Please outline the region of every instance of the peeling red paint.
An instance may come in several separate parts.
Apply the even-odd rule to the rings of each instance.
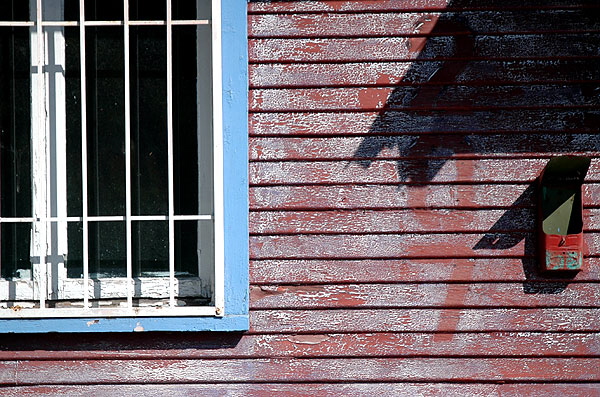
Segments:
[[[0,350],[0,380],[14,396],[45,394],[106,394],[209,395],[217,392],[253,396],[358,395],[599,395],[600,324],[598,317],[600,258],[600,171],[598,135],[598,35],[597,5],[586,1],[549,1],[345,0],[341,1],[249,1],[249,128],[251,328],[249,333],[99,335],[94,338],[48,335],[35,341],[5,334]],[[559,280],[532,275],[526,264],[535,257],[530,240],[534,234],[535,207],[528,190],[549,158],[561,152],[585,154],[595,158],[584,187],[585,235],[590,252],[584,269],[571,280]]]

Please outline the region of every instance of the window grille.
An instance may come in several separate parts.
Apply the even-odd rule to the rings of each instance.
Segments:
[[[11,0],[0,4],[0,47],[0,95],[4,98],[0,107],[1,151],[0,278],[0,317],[123,317],[140,316],[223,315],[224,287],[222,128],[220,0],[37,0]]]

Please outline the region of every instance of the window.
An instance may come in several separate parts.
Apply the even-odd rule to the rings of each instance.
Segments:
[[[247,102],[245,4],[242,0],[10,0],[0,4],[0,76],[0,326],[0,332],[172,330],[239,330],[247,328]]]

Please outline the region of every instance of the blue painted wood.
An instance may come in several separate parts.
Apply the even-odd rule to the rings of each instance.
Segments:
[[[135,332],[158,331],[236,331],[247,330],[249,325],[248,316],[244,314],[240,315],[229,315],[222,317],[149,317],[127,318],[70,318],[66,319],[58,318],[36,319],[12,319],[0,320],[0,333],[36,333],[59,332]]]
[[[247,320],[249,305],[249,278],[248,269],[249,263],[248,228],[248,64],[247,19],[247,5],[245,0],[228,0],[222,1],[223,115],[224,176],[225,248],[225,315],[246,316],[246,325],[242,329],[248,329]]]

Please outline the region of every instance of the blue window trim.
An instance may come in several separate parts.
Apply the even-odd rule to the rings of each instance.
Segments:
[[[248,100],[247,65],[247,31],[246,4],[245,0],[221,0],[222,22],[223,125],[224,184],[225,274],[225,315],[221,317],[171,317],[74,318],[0,319],[0,333],[90,332],[174,331],[243,331],[249,328],[248,305],[249,284],[248,267],[249,260],[248,237],[248,174],[247,169],[248,159],[247,106]]]

